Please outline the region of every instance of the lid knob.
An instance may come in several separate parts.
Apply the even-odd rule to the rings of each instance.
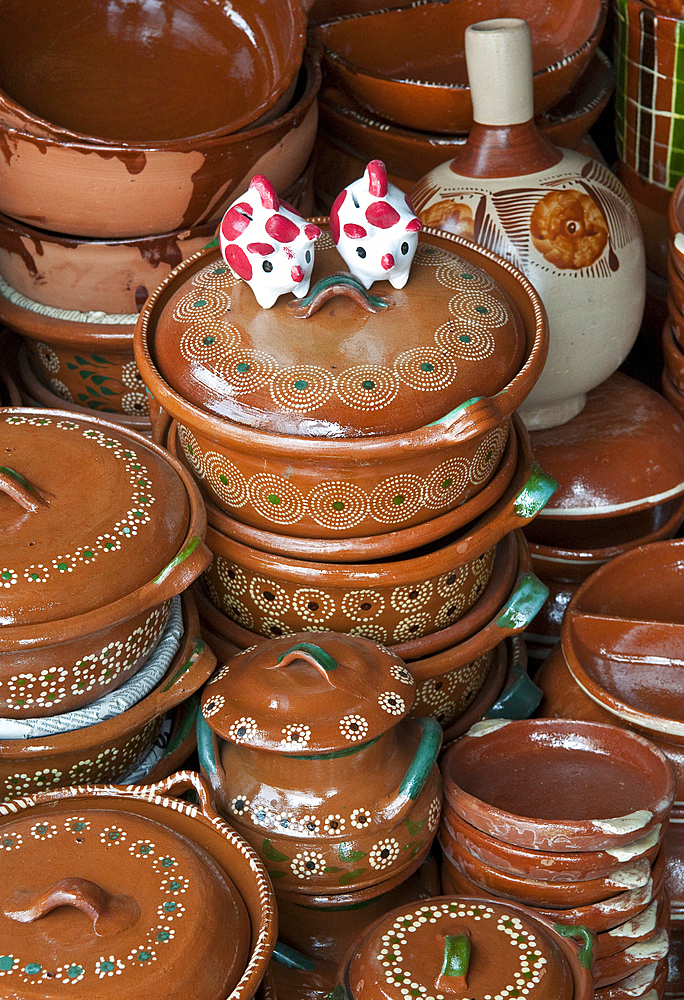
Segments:
[[[436,990],[462,996],[467,987],[467,978],[471,949],[470,936],[468,932],[455,935],[446,935],[444,939],[444,954],[442,967],[435,984]]]
[[[49,501],[44,493],[31,483],[15,470],[9,467],[0,466],[0,491],[4,492],[26,510],[32,512],[36,511],[41,507],[49,507]]]
[[[6,917],[21,923],[32,923],[58,907],[71,905],[93,919],[93,932],[99,937],[111,937],[131,927],[140,917],[140,910],[136,901],[128,895],[112,895],[92,881],[76,877],[60,879],[45,891],[17,890],[6,900],[3,911]]]

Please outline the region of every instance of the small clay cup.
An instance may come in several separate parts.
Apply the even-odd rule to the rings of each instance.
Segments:
[[[474,727],[445,753],[442,763],[445,796],[451,807],[467,822],[491,836],[522,847],[553,851],[579,851],[612,849],[641,838],[667,817],[675,796],[674,779],[670,763],[661,752],[641,736],[613,727],[589,723],[534,719],[521,721],[491,720]]]

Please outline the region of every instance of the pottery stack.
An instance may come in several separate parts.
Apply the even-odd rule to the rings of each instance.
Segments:
[[[26,342],[19,361],[26,404],[105,414],[127,427],[149,431],[148,397],[132,356],[133,329],[142,303],[172,268],[211,241],[223,212],[256,170],[268,169],[281,193],[310,205],[310,177],[306,172],[317,124],[316,95],[321,81],[317,55],[305,51],[305,14],[294,0],[264,4],[249,0],[223,7],[194,0],[183,0],[172,18],[159,7],[137,0],[114,18],[106,1],[79,0],[76,7],[46,9],[41,3],[3,5],[3,35],[13,40],[0,57],[0,139],[4,152],[0,169],[0,320],[20,333]]]
[[[513,722],[503,720],[480,723],[448,750],[442,761],[445,801],[438,835],[443,852],[442,877],[444,891],[526,904],[554,923],[574,925],[596,935],[592,971],[596,998],[614,1000],[643,995],[662,996],[667,970],[669,907],[664,887],[666,852],[662,845],[676,789],[671,766],[664,754],[646,739],[618,727],[578,721],[536,720]]]
[[[680,414],[684,415],[684,215],[684,207],[681,202],[684,195],[684,184],[680,181],[677,185],[670,200],[668,216],[669,222],[669,239],[667,263],[668,293],[667,303],[668,315],[662,331],[662,343],[663,353],[662,390],[665,396]]]
[[[315,35],[324,46],[326,81],[320,98],[320,125],[317,139],[316,190],[318,202],[329,210],[339,189],[354,179],[369,159],[382,158],[394,183],[406,191],[428,171],[458,154],[472,125],[472,109],[464,56],[464,34],[466,26],[478,20],[509,16],[523,17],[532,23],[535,79],[534,108],[540,129],[551,140],[565,147],[596,151],[586,135],[607,104],[614,85],[611,63],[597,46],[605,22],[606,4],[598,0],[576,0],[562,18],[558,9],[529,1],[515,4],[450,0],[446,3],[412,4],[392,3],[392,10],[379,10],[375,4],[314,4],[309,13]]]

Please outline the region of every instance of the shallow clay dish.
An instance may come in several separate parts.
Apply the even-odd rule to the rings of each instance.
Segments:
[[[203,506],[193,482],[182,467],[163,451],[133,432],[93,418],[75,418],[70,412],[21,409],[4,410],[0,417],[0,441],[7,465],[0,474],[0,514],[3,538],[0,601],[0,672],[3,682],[0,710],[6,716],[35,717],[77,709],[116,687],[137,670],[157,644],[166,622],[170,599],[186,589],[211,560],[203,539],[206,524]]]
[[[20,999],[61,997],[67,982],[74,998],[121,996],[124,989],[142,990],[152,1000],[177,1000],[191,993],[200,1000],[251,999],[263,977],[275,943],[276,925],[272,887],[256,854],[211,808],[208,789],[198,774],[185,770],[158,784],[136,787],[91,785],[28,796],[0,807],[0,839],[8,852],[3,860],[12,890],[0,918],[0,935],[6,960],[4,988]],[[199,797],[198,807],[177,797],[190,789]],[[231,940],[224,941],[226,926],[231,927]]]
[[[148,148],[182,142],[191,150],[193,140],[222,136],[247,127],[269,111],[287,91],[298,73],[305,42],[305,17],[299,4],[284,0],[266,3],[244,0],[228,8],[191,0],[176,0],[172,18],[162,16],[156,8],[137,0],[114,16],[106,0],[76,0],[67,11],[57,5],[47,13],[39,3],[19,3],[9,1],[2,5],[2,31],[13,39],[12,52],[0,61],[0,121],[39,135],[55,136],[65,141],[103,142]],[[187,96],[194,88],[204,96],[190,108]]]
[[[13,218],[48,231],[106,239],[138,237],[174,231],[219,220],[236,196],[246,189],[253,173],[268,173],[276,189],[283,192],[301,175],[309,160],[316,132],[317,114],[315,99],[322,79],[317,55],[307,51],[291,107],[272,122],[229,135],[193,141],[191,150],[171,146],[160,149],[59,141],[32,135],[24,130],[0,126],[0,139],[5,154],[0,159],[0,211]]]
[[[633,842],[664,821],[674,799],[674,780],[671,767],[664,755],[645,739],[625,730],[598,724],[557,720],[528,720],[511,722],[503,719],[485,722],[475,727],[445,753],[442,765],[445,796],[451,807],[470,824],[495,838],[528,848],[555,851],[605,850]]]
[[[668,960],[665,958],[656,963],[650,963],[642,969],[638,970],[617,983],[594,991],[595,1000],[632,1000],[636,997],[645,1000],[658,1000],[665,995],[666,985],[669,981],[668,968]]]
[[[495,472],[505,445],[511,414],[530,390],[543,364],[547,334],[540,303],[530,284],[498,257],[455,238],[423,231],[415,263],[440,260],[456,282],[470,281],[457,275],[487,273],[486,282],[501,290],[522,318],[525,331],[524,362],[512,380],[492,397],[470,400],[437,418],[432,424],[396,433],[336,438],[314,438],[248,427],[222,418],[187,401],[162,377],[157,364],[156,334],[167,303],[181,285],[187,285],[187,305],[208,300],[192,298],[222,278],[224,265],[212,250],[181,264],[147,302],[136,328],[135,349],[139,369],[156,402],[178,422],[178,436],[207,497],[233,516],[258,528],[287,530],[289,534],[307,537],[353,537],[381,533],[421,523],[454,508],[484,487]],[[183,342],[198,352],[203,333],[200,315],[188,314],[188,333]],[[320,338],[326,326],[323,310],[305,323],[321,320],[299,336]],[[352,302],[342,301],[342,313],[358,324],[362,310]],[[410,312],[411,279],[396,299]],[[314,374],[327,384],[331,375],[320,367]],[[386,295],[389,286],[381,281],[373,290]],[[376,379],[364,379],[372,388],[362,390],[379,392]],[[162,423],[154,434],[166,433]],[[220,337],[236,336],[227,329]],[[398,413],[405,423],[410,414]],[[338,311],[337,298],[329,306]],[[389,382],[396,377],[387,369]],[[231,356],[237,365],[238,350]],[[428,341],[428,328],[421,335]]]
[[[592,967],[592,975],[595,988],[600,989],[621,982],[638,970],[667,958],[670,944],[669,928],[670,924],[670,915],[668,909],[661,913],[654,932],[638,941],[629,943],[624,950],[607,957],[595,960]]]
[[[645,939],[652,936],[661,921],[670,921],[670,906],[667,892],[664,886],[648,906],[631,920],[612,929],[601,933],[597,937],[594,953],[595,960],[602,960],[617,954]]]
[[[562,14],[556,8],[543,8],[533,2],[508,4],[447,0],[443,3],[423,2],[402,10],[379,10],[364,15],[339,19],[317,27],[314,32],[324,45],[329,70],[358,101],[379,116],[411,128],[431,132],[451,133],[468,132],[472,125],[472,109],[464,53],[465,27],[476,22],[513,15],[529,21],[533,40],[533,61],[536,115],[557,103],[576,83],[597,45],[605,22],[606,5],[597,0],[577,0]]]

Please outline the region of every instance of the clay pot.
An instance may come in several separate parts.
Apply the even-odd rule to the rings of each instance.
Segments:
[[[328,70],[351,95],[374,114],[409,128],[438,133],[468,132],[472,126],[472,106],[464,55],[464,37],[467,26],[478,20],[514,14],[530,21],[537,44],[533,52],[534,84],[534,110],[537,114],[556,104],[576,83],[596,47],[605,22],[606,5],[597,0],[579,0],[561,29],[555,12],[531,3],[504,8],[501,4],[461,3],[452,1],[396,10],[375,11],[358,17],[340,19],[315,28],[315,33],[324,45]]]
[[[0,712],[13,717],[34,717],[77,709],[118,686],[139,668],[154,648],[164,628],[171,598],[185,590],[207,565],[211,556],[202,540],[206,524],[202,503],[191,478],[168,454],[135,433],[93,418],[74,419],[69,412],[13,409],[0,418],[3,451],[13,462],[2,474],[0,500],[4,529],[1,605],[4,624],[0,638],[0,670],[3,682]]]
[[[474,127],[464,147],[454,159],[427,173],[409,193],[423,224],[465,235],[475,242],[502,250],[530,279],[542,296],[549,318],[550,348],[545,370],[519,410],[528,428],[539,429],[566,422],[584,407],[587,392],[612,374],[629,353],[639,331],[645,296],[645,270],[643,240],[629,197],[607,167],[578,153],[553,147],[536,129],[533,119],[529,27],[515,18],[472,25],[466,31],[468,69],[476,110]]]
[[[4,808],[0,824],[0,839],[7,852],[3,859],[12,889],[0,921],[1,949],[7,957],[4,988],[23,993],[39,991],[42,997],[57,997],[67,982],[74,998],[120,996],[131,981],[152,1000],[176,1000],[191,993],[200,1000],[224,1000],[228,996],[253,997],[268,965],[275,941],[276,925],[272,888],[260,860],[245,841],[224,824],[209,804],[209,790],[198,775],[187,770],[154,785],[124,788],[96,785],[41,793],[16,800]],[[85,918],[72,909],[84,911],[98,935],[77,933]],[[175,797],[190,789],[200,798],[196,807]],[[224,941],[226,925],[231,927],[230,941]]]
[[[633,842],[646,834],[665,819],[674,800],[674,782],[671,766],[663,754],[643,738],[614,727],[589,723],[534,719],[521,721],[493,720],[476,726],[445,753],[442,763],[445,796],[450,806],[467,822],[491,836],[522,847],[553,851],[605,850]],[[551,790],[563,788],[563,797]],[[499,763],[504,758],[507,762],[505,769]]]
[[[350,895],[360,901],[363,889],[369,898],[383,894],[418,868],[428,851],[440,816],[439,772],[434,762],[441,744],[441,726],[433,719],[405,720],[414,699],[414,681],[400,660],[368,640],[328,632],[299,634],[271,642],[233,658],[207,687],[198,724],[198,749],[202,768],[210,779],[220,809],[265,858],[278,893],[302,902],[326,894],[330,906],[331,897]]]
[[[530,949],[529,992],[549,1000],[590,1000],[593,996],[591,968],[593,943],[591,934],[583,929],[554,926],[529,908],[478,897],[465,898],[445,896],[427,900],[416,906],[398,908],[373,924],[353,943],[338,973],[340,997],[346,1000],[376,1000],[380,997],[399,998],[409,969],[410,978],[426,996],[454,990],[452,995],[481,996],[485,990],[504,996],[505,984],[516,983],[518,950],[512,953],[505,941],[518,933],[526,951]],[[390,947],[394,966],[388,967],[385,959]],[[542,975],[535,971],[543,965],[530,960],[544,957]],[[568,941],[568,935],[578,937],[577,945]]]
[[[670,324],[666,323],[663,329],[662,340],[665,365],[672,383],[679,393],[684,393],[684,353],[675,339]]]
[[[0,740],[0,799],[4,801],[49,789],[92,783],[115,782],[129,772],[151,747],[158,735],[166,715],[197,692],[210,676],[216,662],[214,656],[199,637],[199,625],[196,608],[190,594],[185,594],[183,599],[186,630],[180,647],[164,677],[148,696],[115,718],[74,731],[29,739]],[[166,769],[176,758],[182,764],[192,750],[194,724],[197,708],[196,704],[177,717],[164,757]],[[164,768],[158,767],[155,773],[155,780],[172,772],[160,773]]]
[[[109,314],[136,314],[152,290],[179,263],[209,243],[215,234],[215,223],[144,238],[122,241],[61,236],[0,215],[0,275],[10,288],[34,301],[58,310],[99,311]]]
[[[156,359],[156,330],[168,298],[189,279],[198,287],[211,280],[219,257],[209,251],[181,265],[150,298],[140,317],[136,335],[136,359],[144,381],[161,407],[178,421],[178,436],[207,497],[233,517],[263,530],[286,529],[289,534],[307,537],[355,537],[411,527],[454,508],[483,488],[492,477],[502,454],[512,411],[526,395],[543,363],[545,337],[542,314],[531,288],[504,262],[453,238],[421,233],[421,245],[430,259],[434,248],[458,256],[448,257],[448,266],[483,269],[514,303],[524,322],[526,342],[525,361],[515,377],[498,393],[445,414],[428,426],[402,432],[361,437],[313,438],[243,426],[208,412],[182,398],[161,376]],[[327,307],[309,321],[303,335],[322,339]],[[411,278],[405,292],[395,293],[397,301],[410,303]],[[356,304],[344,302],[357,322]],[[160,439],[166,428],[161,421],[155,433]],[[277,317],[278,303],[270,313]]]
[[[321,81],[317,55],[307,51],[291,108],[269,123],[228,135],[192,141],[190,150],[179,144],[159,149],[60,141],[32,135],[24,130],[0,126],[0,142],[6,154],[0,158],[0,211],[13,218],[48,231],[106,239],[129,238],[170,232],[220,220],[228,205],[246,188],[253,173],[268,173],[276,189],[284,191],[302,174],[312,151],[317,121],[316,97]]]

